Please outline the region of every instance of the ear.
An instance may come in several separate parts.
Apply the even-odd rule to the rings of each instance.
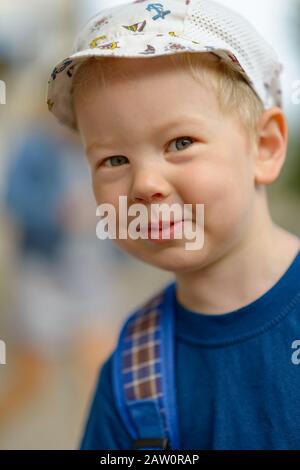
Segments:
[[[287,121],[280,107],[273,107],[264,111],[259,122],[259,131],[257,141],[257,156],[255,164],[255,182],[258,184],[263,184],[268,185],[273,183],[278,178],[284,163],[286,157],[288,137],[288,128]]]

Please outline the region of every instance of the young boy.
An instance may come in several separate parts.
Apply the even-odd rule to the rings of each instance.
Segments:
[[[149,238],[117,237],[115,241],[123,250],[145,262],[174,273],[175,281],[129,317],[120,337],[124,344],[130,339],[132,361],[129,370],[134,387],[126,377],[125,350],[115,350],[102,366],[80,449],[131,449],[157,445],[151,438],[159,437],[153,416],[158,410],[162,417],[160,437],[167,436],[160,448],[183,449],[295,449],[300,447],[299,364],[297,353],[300,343],[300,271],[299,238],[278,226],[271,220],[265,188],[278,178],[286,157],[288,135],[286,119],[281,108],[280,74],[282,67],[272,49],[247,21],[232,11],[210,0],[168,0],[158,3],[142,0],[106,10],[93,17],[80,34],[73,54],[55,68],[49,81],[48,107],[62,122],[79,131],[91,169],[93,188],[97,204],[109,203],[120,215],[119,196],[127,196],[128,207],[138,203],[145,206],[148,216],[154,204],[193,206],[190,222],[197,227],[196,205],[204,204],[203,246],[195,250],[186,249],[186,231],[179,239],[162,237],[164,219]],[[141,339],[144,329],[149,346],[149,331],[153,331],[152,346],[143,360]],[[117,390],[119,379],[126,390],[134,390],[131,401],[128,393],[125,401]],[[147,313],[162,312],[162,322],[157,329]],[[153,343],[167,354],[163,360],[155,354]],[[146,439],[133,446],[133,435]],[[173,321],[173,336],[167,336],[168,325]],[[144,400],[144,409],[133,408]],[[139,374],[144,363],[147,375]]]

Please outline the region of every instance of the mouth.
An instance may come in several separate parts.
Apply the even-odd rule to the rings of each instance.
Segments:
[[[155,232],[161,231],[170,228],[176,223],[181,221],[182,220],[174,222],[173,220],[169,221],[162,221],[160,220],[159,222],[151,223],[148,224],[148,233],[152,231]]]
[[[180,224],[183,224],[183,219],[175,221],[160,221],[158,225],[158,223],[153,224],[149,223],[148,226],[147,236],[149,240],[155,243],[161,243],[170,241],[175,239],[175,227],[178,228]]]

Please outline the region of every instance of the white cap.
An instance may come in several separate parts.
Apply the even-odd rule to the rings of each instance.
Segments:
[[[75,42],[72,54],[57,64],[48,80],[47,101],[49,110],[63,123],[74,129],[76,125],[72,102],[72,80],[78,66],[90,57],[152,57],[187,52],[212,52],[225,60],[234,62],[263,103],[265,109],[275,106],[282,106],[280,75],[283,68],[274,50],[244,17],[230,9],[212,0],[164,0],[160,3],[152,3],[148,0],[136,0],[136,1],[100,11],[90,19],[80,32]]]

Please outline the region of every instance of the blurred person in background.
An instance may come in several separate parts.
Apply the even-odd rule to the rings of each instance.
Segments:
[[[109,271],[108,265],[118,264],[126,258],[111,243],[100,245],[95,235],[95,204],[89,192],[89,174],[76,138],[70,131],[58,129],[53,122],[48,122],[42,96],[44,90],[39,90],[34,82],[28,86],[33,71],[24,71],[23,76],[23,90],[32,98],[26,110],[27,115],[26,124],[18,128],[18,133],[13,128],[7,144],[8,155],[4,181],[2,220],[10,234],[11,255],[8,261],[10,273],[9,280],[10,304],[6,309],[7,313],[5,321],[9,332],[9,346],[13,345],[16,370],[10,387],[0,387],[0,422],[4,423],[35,394],[44,379],[51,380],[51,368],[70,357],[77,363],[79,374],[84,373],[86,380],[79,379],[80,386],[84,387],[92,380],[94,371],[100,362],[99,343],[103,344],[103,355],[109,346],[110,337],[99,326],[99,303],[105,311],[111,308],[111,297],[100,277]]]
[[[108,301],[102,289],[100,263],[104,273],[106,263],[122,260],[122,256],[110,245],[106,244],[106,251],[102,250],[92,230],[95,219],[93,208],[94,204],[88,196],[88,174],[75,139],[63,132],[59,132],[39,120],[30,124],[14,146],[8,168],[5,201],[7,214],[16,234],[16,247],[13,288],[14,296],[13,302],[14,312],[12,331],[18,338],[18,343],[27,344],[27,349],[32,351],[31,364],[37,372],[47,373],[47,363],[53,359],[57,359],[75,345],[78,350],[77,358],[82,361],[86,358],[89,362],[89,366],[93,367],[93,359],[97,365],[101,357],[91,356],[93,342],[100,342],[100,332],[97,331],[99,302],[105,307]],[[87,371],[86,363],[83,370]]]

